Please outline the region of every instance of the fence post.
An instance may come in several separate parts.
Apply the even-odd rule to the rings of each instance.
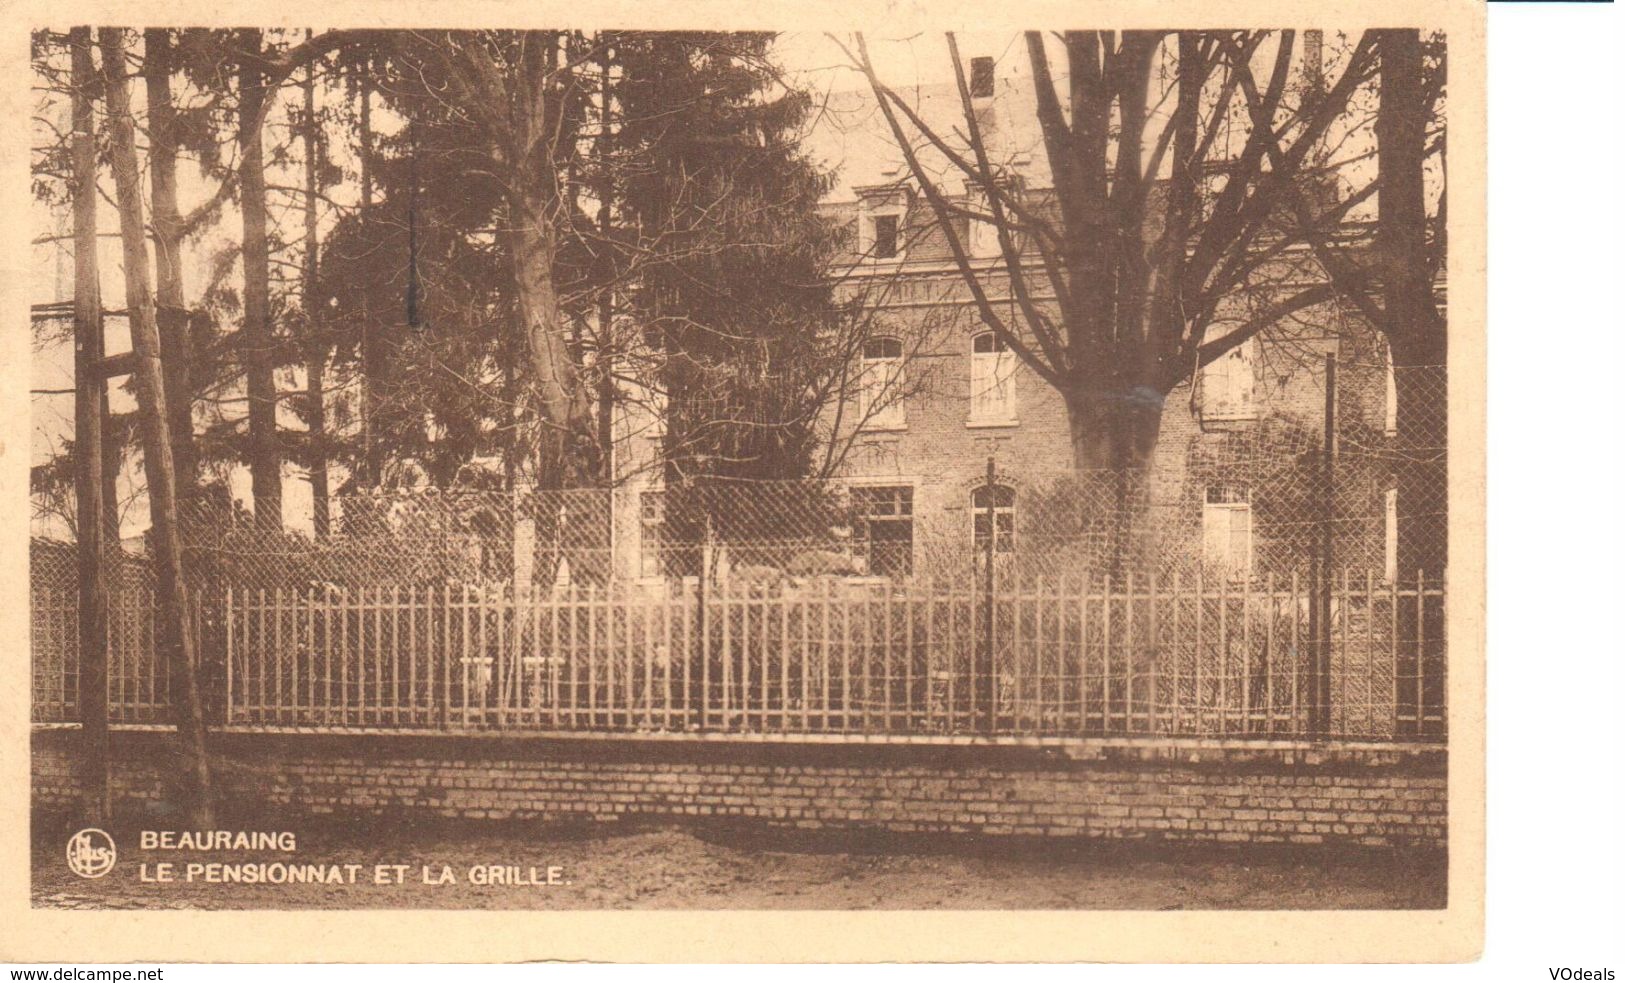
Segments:
[[[1315,581],[1316,629],[1316,663],[1313,683],[1314,731],[1317,736],[1328,736],[1331,724],[1331,685],[1332,653],[1331,602],[1334,577],[1334,528],[1336,510],[1336,488],[1335,481],[1337,370],[1336,353],[1328,352],[1325,357],[1325,384],[1323,434],[1321,452],[1322,524],[1316,566],[1318,574]]]
[[[710,631],[708,611],[708,586],[713,560],[712,525],[709,509],[707,509],[700,553],[700,566],[697,579],[697,621],[698,625],[697,650],[701,673],[699,692],[701,731],[709,728],[712,703],[711,682]]]
[[[225,663],[224,670],[223,725],[230,725],[233,720],[233,690],[234,672],[233,668],[235,640],[234,625],[234,588],[228,585],[224,591],[223,614],[225,639],[224,654]]]
[[[985,498],[987,529],[984,551],[982,648],[976,688],[977,700],[981,707],[983,730],[991,734],[996,729],[996,701],[994,645],[994,602],[995,580],[994,568],[997,534],[997,505],[994,492],[996,481],[995,458],[990,455],[986,463]]]

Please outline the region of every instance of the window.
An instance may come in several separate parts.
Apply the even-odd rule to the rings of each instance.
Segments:
[[[875,262],[898,262],[905,254],[907,228],[905,222],[912,199],[912,193],[902,178],[900,169],[887,175],[887,183],[855,189],[860,198],[857,227],[857,250],[860,257]]]
[[[640,543],[639,574],[644,577],[656,577],[662,575],[662,556],[664,517],[664,492],[659,490],[642,491],[639,496]]]
[[[1202,414],[1205,418],[1223,420],[1252,419],[1256,417],[1255,395],[1254,342],[1249,339],[1214,360],[1203,368],[1200,381]]]
[[[852,491],[854,510],[858,520],[857,532],[860,545],[867,559],[867,569],[870,574],[896,577],[909,575],[912,571],[913,529],[912,486],[855,487]]]
[[[980,487],[974,490],[972,496],[973,526],[973,544],[978,556],[983,555],[987,549],[991,535],[994,552],[1009,553],[1013,551],[1014,540],[1015,492],[1009,486],[994,485]]]
[[[873,235],[870,255],[876,259],[894,259],[899,255],[899,216],[894,214],[873,215],[872,222]]]
[[[1245,576],[1252,572],[1252,513],[1249,489],[1244,486],[1215,485],[1207,487],[1203,511],[1203,557],[1207,565],[1232,576]]]
[[[905,408],[901,390],[903,379],[902,346],[898,338],[883,336],[870,339],[864,343],[863,365],[859,387],[859,426],[866,429],[903,429],[906,425]]]
[[[984,332],[974,336],[972,344],[971,398],[970,418],[972,423],[1009,423],[1015,421],[1014,353],[992,332]]]
[[[998,234],[998,228],[990,219],[984,220],[967,216],[968,229],[967,248],[970,256],[974,258],[998,257],[1002,254]],[[970,208],[981,214],[991,216],[991,205],[987,195],[980,191],[972,191],[969,197]]]

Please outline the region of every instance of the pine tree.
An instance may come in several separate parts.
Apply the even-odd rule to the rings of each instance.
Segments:
[[[645,36],[618,47],[624,124],[617,140],[638,166],[629,167],[621,185],[627,221],[642,231],[642,245],[653,253],[635,278],[633,315],[650,330],[663,362],[657,380],[665,395],[664,459],[668,480],[702,475],[741,478],[797,478],[811,474],[819,444],[817,378],[829,368],[828,347],[845,313],[835,301],[827,269],[838,231],[816,210],[830,179],[801,153],[796,139],[811,107],[808,93],[782,88],[768,60],[771,34],[695,33]]]

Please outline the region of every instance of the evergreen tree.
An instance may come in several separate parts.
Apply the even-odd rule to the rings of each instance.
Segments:
[[[849,352],[833,342],[853,316],[836,303],[827,270],[838,231],[816,208],[831,179],[802,154],[797,140],[812,104],[808,93],[783,86],[768,58],[774,36],[763,33],[693,33],[644,36],[616,46],[621,78],[617,93],[624,123],[616,139],[634,165],[625,167],[619,190],[627,223],[639,230],[640,255],[648,256],[635,279],[631,307],[658,354],[657,384],[664,397],[663,457],[668,480],[704,476],[783,479],[808,476],[814,467],[829,372],[844,370]]]

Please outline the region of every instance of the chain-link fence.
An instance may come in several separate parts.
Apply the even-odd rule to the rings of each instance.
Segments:
[[[229,722],[260,725],[904,733],[1296,735],[1384,738],[1442,735],[1444,713],[1443,578],[1446,556],[1444,371],[1325,361],[1323,414],[1227,420],[1186,431],[1169,428],[1145,468],[1091,471],[1046,469],[996,455],[960,477],[912,483],[870,474],[825,481],[684,480],[562,491],[393,491],[335,499],[333,534],[325,541],[262,526],[243,508],[193,507],[181,522],[211,711]],[[77,711],[75,566],[71,547],[36,541],[33,561],[35,718],[70,721]],[[119,721],[152,722],[163,717],[167,682],[153,642],[151,581],[139,556],[118,563],[112,592],[111,710]]]
[[[110,714],[119,722],[137,724],[166,723],[169,715],[169,668],[160,657],[156,637],[156,586],[149,564],[140,556],[113,554],[107,559],[108,627],[108,690]],[[79,712],[79,623],[77,558],[72,544],[36,539],[31,542],[30,560],[33,717],[37,721],[53,722],[77,720]],[[194,612],[195,626],[202,608]]]

